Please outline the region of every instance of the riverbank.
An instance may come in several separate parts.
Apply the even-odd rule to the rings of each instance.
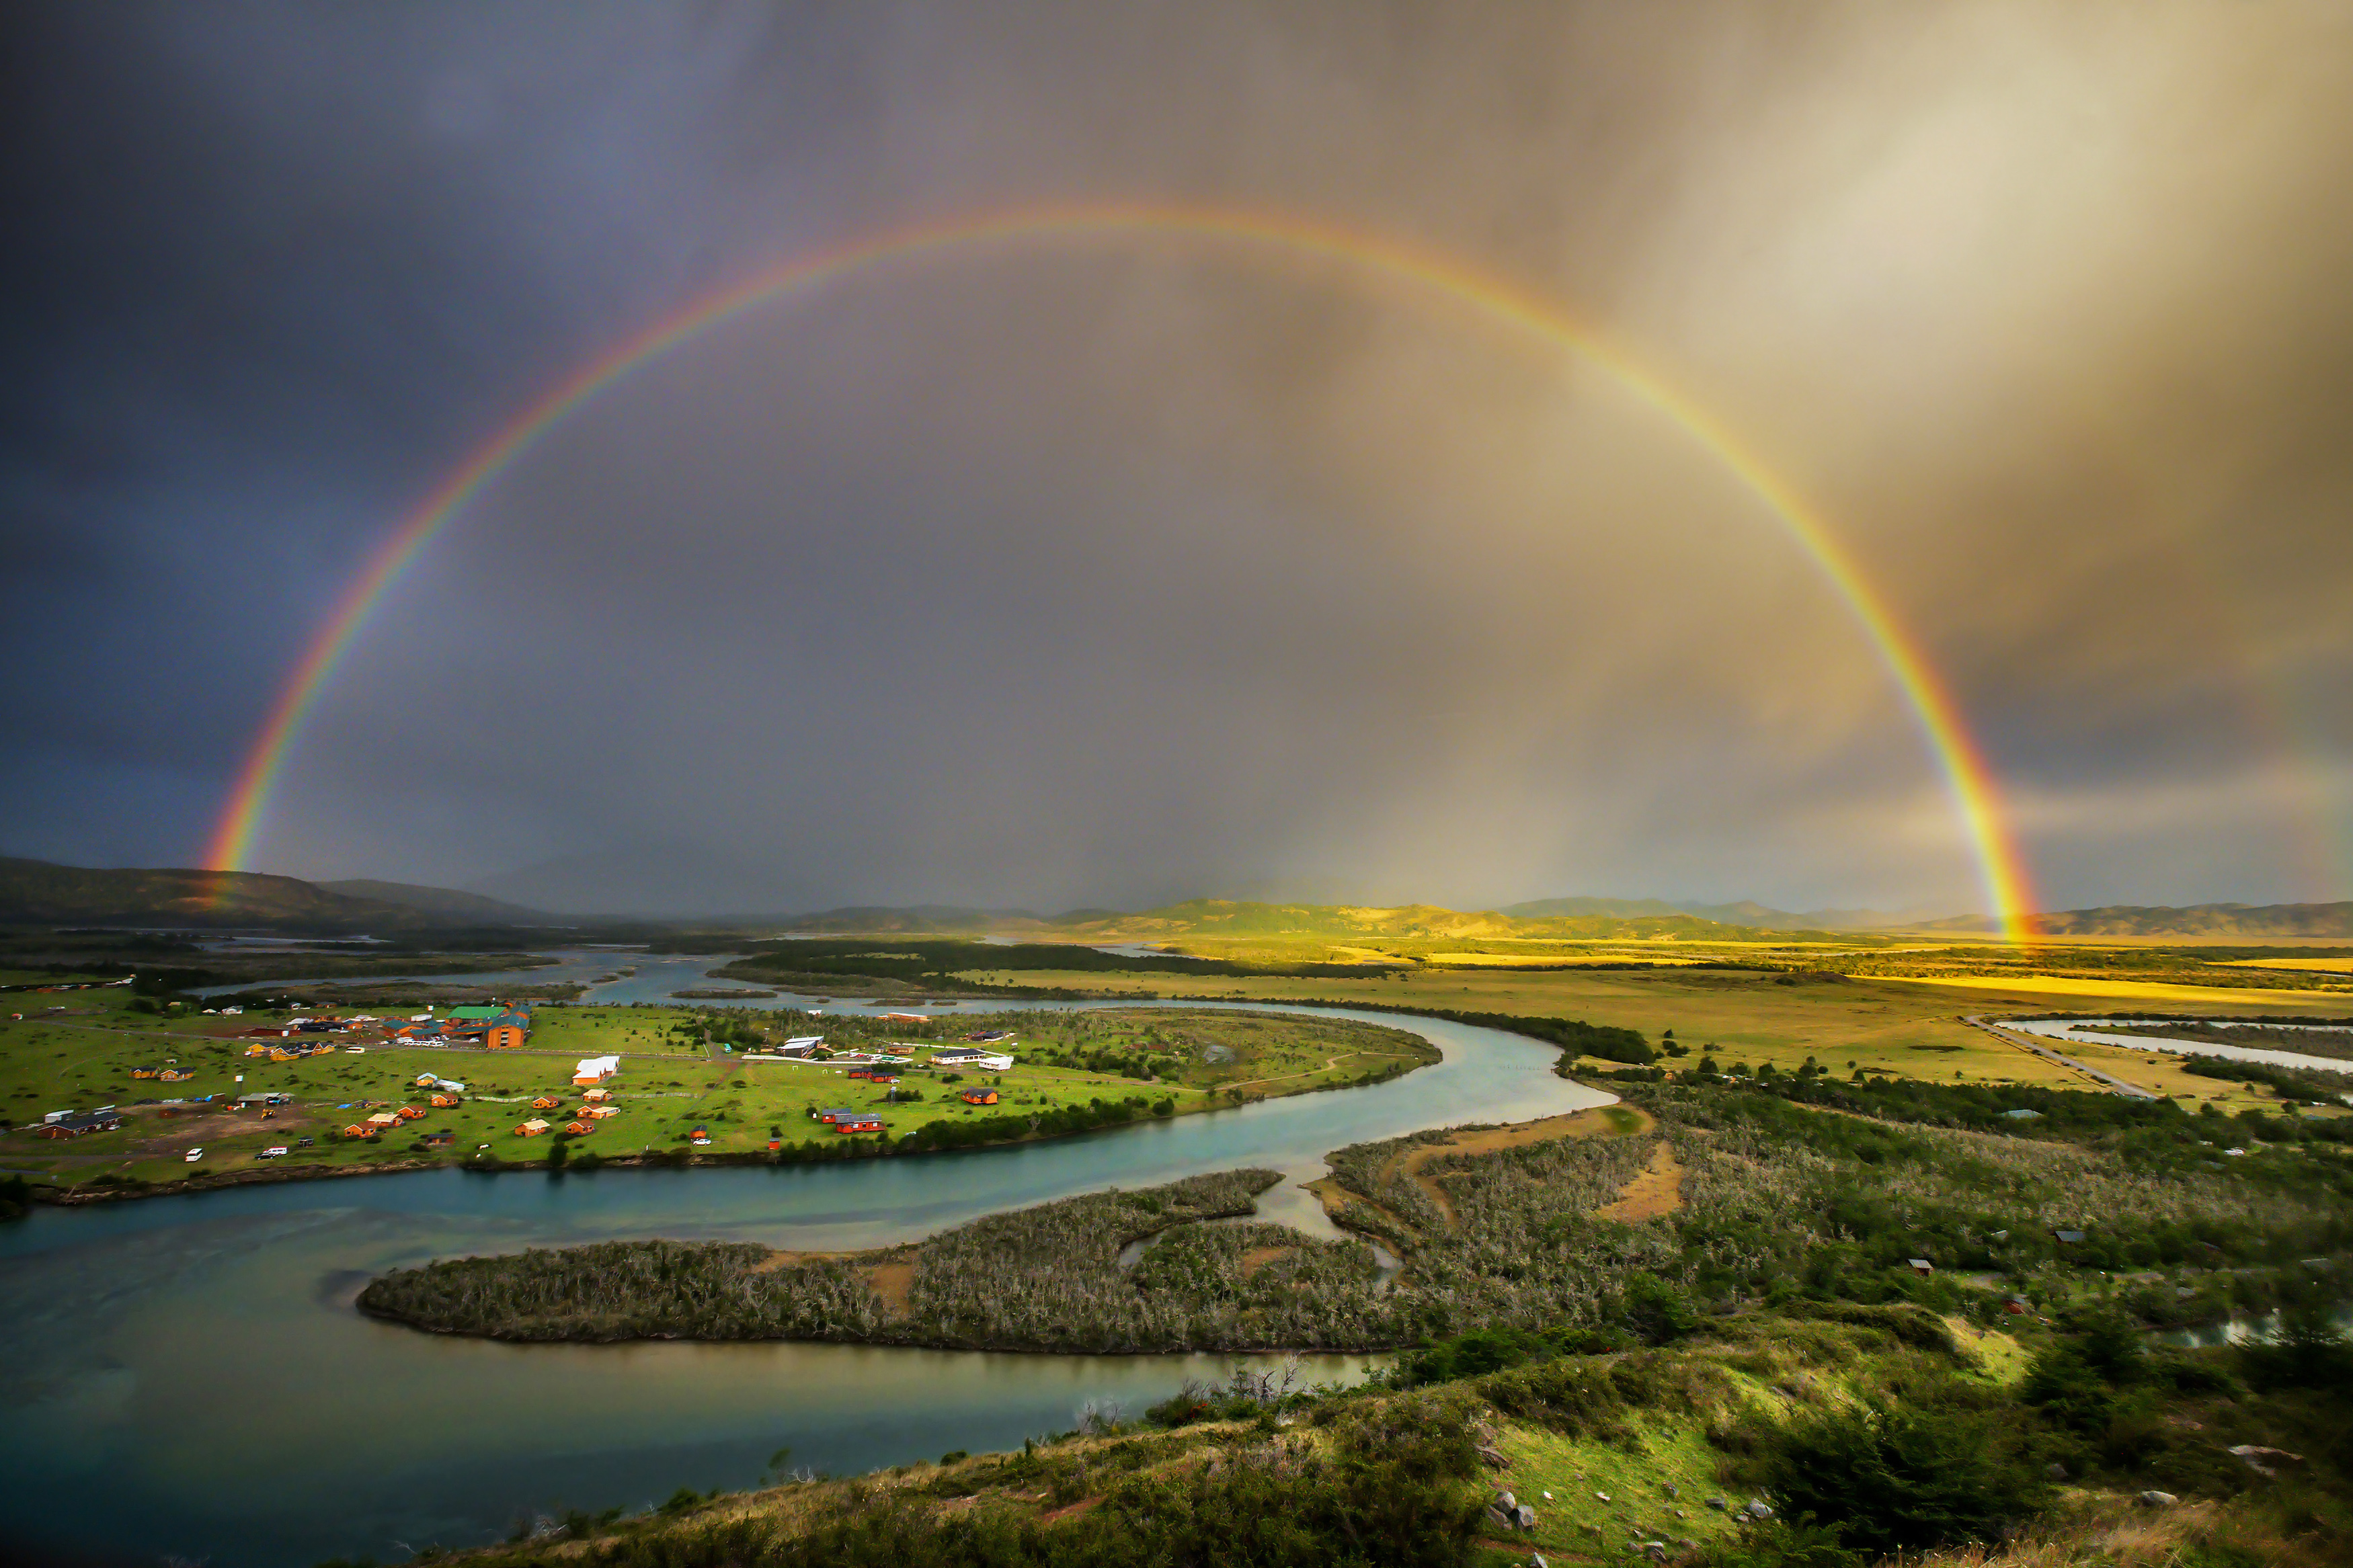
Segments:
[[[35,1179],[51,1201],[82,1203],[444,1166],[482,1170],[712,1163],[802,1164],[1027,1143],[1337,1088],[1367,1089],[1440,1062],[1441,1051],[1422,1034],[1371,1022],[1279,1008],[1177,1008],[1121,1002],[1096,1008],[1028,1009],[934,1020],[828,1016],[790,1012],[637,1006],[542,1009],[527,1047],[491,1051],[370,1041],[282,1062],[248,1055],[240,1021],[119,1016],[0,1023],[12,1047],[0,1089],[106,1107],[121,1125],[69,1139],[46,1138],[37,1125],[6,1133],[0,1163]],[[883,1054],[904,1061],[966,1046],[967,1037],[999,1042],[976,1062],[943,1061],[876,1080],[860,1069],[861,1059]],[[571,1077],[575,1060],[610,1055],[621,1067],[591,1113]],[[844,1062],[759,1055],[795,1035],[825,1035]],[[847,1134],[817,1118],[827,1109],[860,1110],[881,1125]],[[149,1084],[164,1068],[181,1076],[158,1098]],[[376,1133],[370,1115],[399,1114]]]
[[[1555,1049],[1520,1037],[1436,1022],[1419,1026],[1445,1054],[1440,1063],[1345,1094],[1297,1094],[1120,1130],[962,1154],[778,1165],[611,1166],[586,1178],[482,1180],[448,1167],[365,1184],[300,1182],[192,1193],[176,1202],[40,1209],[0,1231],[0,1320],[11,1327],[12,1375],[0,1389],[0,1518],[54,1522],[59,1544],[132,1563],[180,1558],[295,1568],[338,1557],[400,1561],[427,1542],[459,1547],[503,1539],[519,1515],[641,1506],[679,1488],[751,1487],[780,1445],[850,1476],[955,1448],[1019,1452],[1025,1436],[1066,1429],[1089,1401],[1142,1410],[1193,1381],[1222,1382],[1235,1368],[1227,1357],[1004,1354],[778,1341],[526,1344],[416,1332],[356,1312],[352,1300],[371,1279],[440,1258],[649,1237],[739,1242],[804,1253],[873,1251],[1041,1202],[1242,1168],[1280,1169],[1287,1179],[1261,1195],[1261,1218],[1329,1238],[1321,1213],[1296,1184],[1322,1173],[1324,1150],[1426,1127],[1556,1115],[1610,1098],[1552,1076]],[[1310,1356],[1299,1374],[1312,1384],[1361,1379],[1363,1357]],[[1113,1008],[1089,1047],[1136,1030],[1129,1009]],[[616,1009],[616,1025],[659,1018],[649,1010]],[[252,1375],[254,1346],[268,1346],[268,1375]]]

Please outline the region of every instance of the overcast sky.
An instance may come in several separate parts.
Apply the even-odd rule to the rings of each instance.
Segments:
[[[1738,437],[1827,519],[1947,678],[2005,787],[2045,905],[2347,898],[2353,792],[2353,12],[2323,4],[1261,5],[114,5],[12,8],[1,88],[10,239],[0,250],[1,850],[85,864],[194,864],[277,690],[369,552],[472,447],[578,364],[731,281],[891,226],[1038,203],[1166,200],[1318,217],[1451,255],[1559,302]],[[1218,894],[1484,905],[1581,892],[1963,910],[1985,900],[1951,797],[1899,690],[1820,571],[1702,443],[1603,374],[1436,293],[1226,242],[1139,236],[934,252],[733,319],[595,398],[474,500],[382,604],[301,737],[251,868],[466,885],[564,910],[744,910],[918,900],[1053,908]]]

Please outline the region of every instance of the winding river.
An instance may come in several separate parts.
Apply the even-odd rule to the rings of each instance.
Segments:
[[[0,1317],[10,1348],[0,1375],[0,1539],[27,1553],[102,1563],[183,1559],[272,1568],[495,1540],[533,1512],[643,1506],[676,1489],[755,1485],[773,1451],[789,1446],[793,1462],[840,1475],[1069,1428],[1087,1401],[1116,1401],[1133,1414],[1192,1376],[1218,1377],[1231,1358],[1037,1356],[782,1343],[520,1346],[429,1336],[363,1319],[350,1302],[371,1275],[430,1258],[641,1236],[725,1237],[809,1249],[863,1247],[915,1237],[997,1209],[1246,1164],[1276,1165],[1292,1178],[1261,1203],[1267,1216],[1329,1233],[1320,1209],[1294,1184],[1322,1173],[1324,1151],[1430,1126],[1524,1120],[1604,1103],[1615,1097],[1553,1076],[1554,1048],[1498,1031],[1401,1016],[1259,1005],[1411,1028],[1440,1047],[1445,1060],[1395,1080],[1014,1148],[826,1166],[482,1176],[450,1171],[245,1188],[74,1210],[44,1209],[0,1233]],[[593,1001],[658,1000],[712,962],[627,959],[640,973],[592,993]],[[1321,1356],[1302,1363],[1311,1381],[1361,1376],[1366,1358]]]

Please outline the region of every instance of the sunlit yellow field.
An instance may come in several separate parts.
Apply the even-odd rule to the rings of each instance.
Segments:
[[[2280,990],[2233,987],[2228,991],[2179,984],[2034,975],[2013,977],[1992,975],[1959,975],[1952,976],[1909,976],[1889,983],[2052,996],[2076,996],[2105,1001],[2194,1002],[2211,1006],[2221,1004],[2236,1009],[2289,1010],[2324,1012],[2344,1009],[2348,999],[2344,991]]]

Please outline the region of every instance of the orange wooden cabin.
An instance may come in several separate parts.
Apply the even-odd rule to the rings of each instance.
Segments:
[[[514,1130],[515,1135],[524,1137],[537,1137],[549,1131],[549,1124],[541,1119],[533,1118],[517,1126]]]
[[[593,1122],[582,1120],[575,1120],[566,1124],[565,1131],[573,1136],[583,1136],[593,1132],[595,1126]]]
[[[550,1110],[557,1109],[560,1102],[553,1097],[542,1096],[531,1101],[532,1108],[538,1110]]]
[[[994,1105],[998,1103],[998,1092],[991,1087],[962,1090],[960,1097],[964,1102],[972,1105]]]
[[[456,1097],[446,1093],[436,1093],[430,1099],[429,1102],[433,1107],[445,1109],[456,1107],[462,1102]]]

